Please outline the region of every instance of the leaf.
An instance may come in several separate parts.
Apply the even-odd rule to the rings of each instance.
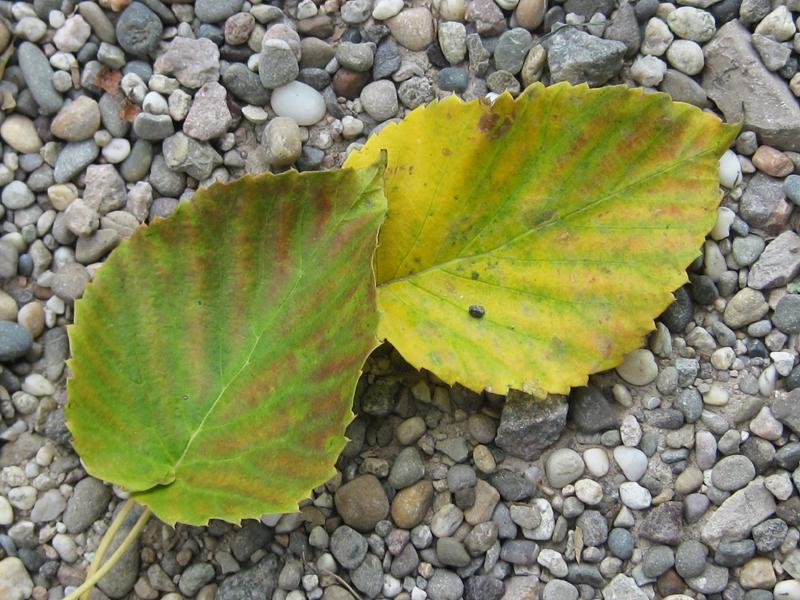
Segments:
[[[548,88],[535,84],[515,100],[505,93],[492,105],[450,97],[413,112],[403,122],[385,127],[344,163],[351,168],[370,163],[384,148],[389,154],[386,181],[389,213],[380,234],[376,263],[380,317],[379,337],[388,339],[412,366],[429,369],[444,381],[505,394],[510,387],[542,396],[586,384],[588,374],[614,367],[628,351],[640,346],[643,335],[654,327],[653,319],[673,300],[670,292],[687,280],[684,268],[696,257],[699,245],[714,222],[718,198],[718,159],[737,133],[738,126],[722,125],[718,118],[686,104],[670,102],[668,96],[619,87],[596,89],[563,83]],[[484,308],[484,318],[469,316],[472,304]]]
[[[352,396],[365,358],[377,344],[375,294],[371,265],[379,226],[387,210],[382,190],[383,162],[364,169],[252,177],[198,191],[192,203],[183,203],[172,217],[140,229],[114,252],[76,306],[75,323],[69,330],[72,353],[67,415],[76,448],[90,473],[125,488],[164,521],[200,525],[215,517],[232,522],[266,513],[297,511],[297,502],[335,473],[334,464],[346,441],[343,430],[351,419]]]

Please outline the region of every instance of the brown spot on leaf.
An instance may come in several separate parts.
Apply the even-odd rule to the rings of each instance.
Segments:
[[[95,78],[94,84],[108,93],[112,95],[117,95],[119,92],[119,88],[122,77],[121,71],[109,68],[104,66],[99,71]]]
[[[127,122],[133,122],[141,110],[134,102],[126,98],[122,102],[118,113],[120,118],[121,119]]]
[[[501,137],[507,133],[513,124],[513,115],[508,115],[504,117],[495,112],[489,112],[481,117],[478,124],[478,128],[483,132],[491,139],[495,140]]]

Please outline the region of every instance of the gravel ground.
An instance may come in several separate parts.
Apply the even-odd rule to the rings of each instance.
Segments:
[[[746,130],[722,160],[720,178],[726,193],[715,225],[675,302],[659,319],[655,333],[616,370],[593,377],[590,386],[543,405],[448,387],[411,369],[386,347],[367,364],[338,477],[316,490],[299,513],[246,522],[240,527],[215,521],[202,528],[149,523],[139,542],[94,592],[93,598],[268,600],[395,598],[399,600],[505,600],[800,599],[800,368],[798,361],[800,322],[800,238],[797,234],[800,198],[800,144],[798,0],[640,0],[633,4],[599,0],[446,0],[408,5],[401,0],[304,0],[277,6],[242,0],[196,0],[195,4],[156,0],[0,2],[0,50],[16,45],[1,82],[0,261],[0,599],[58,600],[83,580],[88,563],[124,494],[87,475],[71,448],[64,422],[66,334],[73,307],[100,261],[139,224],[169,213],[199,185],[267,170],[332,168],[373,129],[434,98],[456,93],[466,99],[519,89],[535,81],[618,83],[655,88],[745,124]]]

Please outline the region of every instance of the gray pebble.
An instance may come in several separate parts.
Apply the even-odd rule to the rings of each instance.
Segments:
[[[286,41],[279,39],[270,39],[265,41],[262,47],[259,59],[259,75],[262,85],[268,89],[274,89],[287,84],[296,79],[299,73],[299,67],[295,53]]]
[[[119,171],[126,182],[133,183],[139,181],[145,178],[150,168],[153,152],[153,147],[151,142],[143,139],[139,139],[134,143],[129,155],[120,165]]]
[[[7,208],[13,210],[17,210],[25,208],[31,205],[35,202],[35,196],[25,183],[18,181],[13,181],[5,186],[2,191],[2,204]]]
[[[180,578],[178,585],[180,592],[187,597],[193,597],[199,592],[202,587],[214,579],[215,575],[214,567],[210,564],[206,563],[195,563],[186,568]]]
[[[731,542],[724,542],[720,543],[714,556],[714,562],[719,565],[726,567],[732,567],[741,566],[753,557],[755,553],[755,544],[752,540],[748,539]]]
[[[243,100],[249,104],[257,106],[262,106],[266,105],[269,99],[269,94],[262,84],[258,74],[248,69],[246,65],[239,63],[234,63],[229,66],[222,75],[223,82],[226,89],[231,92],[234,96]]]
[[[608,525],[606,519],[600,512],[593,510],[588,510],[578,517],[576,524],[582,529],[585,545],[600,547],[608,539]]]
[[[647,549],[644,555],[642,565],[643,573],[648,577],[658,577],[673,567],[675,563],[675,555],[671,547],[660,545],[654,545]]]
[[[330,550],[336,560],[346,569],[352,569],[360,565],[367,553],[367,541],[362,535],[348,526],[344,525],[337,528],[330,537]]]
[[[133,2],[124,10],[117,21],[116,28],[116,37],[120,45],[128,54],[138,57],[146,57],[157,48],[163,31],[163,26],[158,16],[144,4],[137,2]]]
[[[787,197],[796,205],[800,205],[800,175],[790,174],[784,181],[784,191]]]
[[[99,149],[93,140],[87,140],[85,141],[66,144],[59,154],[54,167],[54,176],[57,183],[63,183],[71,180],[81,173],[90,164],[96,159],[99,153]]]
[[[55,89],[52,84],[53,70],[47,57],[37,45],[29,42],[22,42],[17,50],[16,54],[24,79],[42,114],[48,115],[55,114],[61,107],[63,103],[63,97]]]
[[[621,528],[613,528],[608,536],[608,546],[613,555],[623,560],[627,560],[632,556],[634,548],[634,539],[632,534],[627,529]]]
[[[30,348],[33,342],[31,334],[25,327],[9,321],[0,321],[0,361],[5,362],[13,361],[23,356]]]
[[[780,299],[775,309],[772,321],[779,330],[787,334],[794,334],[800,332],[800,294],[787,294]]]
[[[219,23],[239,12],[242,8],[243,4],[243,0],[197,0],[195,3],[195,14],[203,23]]]
[[[462,542],[455,538],[451,537],[442,537],[437,540],[436,545],[436,555],[440,562],[446,566],[460,568],[465,567],[469,564],[471,559]]]
[[[436,569],[428,584],[426,591],[428,596],[432,600],[459,600],[462,596],[464,592],[464,585],[459,576],[450,571],[443,569]]]
[[[419,451],[416,447],[412,446],[401,450],[393,464],[387,480],[390,486],[396,489],[402,489],[408,487],[421,479],[425,473],[425,467]]]
[[[500,556],[504,561],[517,565],[534,565],[539,552],[539,547],[535,542],[528,540],[507,540],[502,546]]]
[[[361,564],[351,572],[351,580],[354,586],[367,597],[372,598],[376,597],[380,592],[383,586],[383,569],[380,561],[374,554],[369,553]]]
[[[524,28],[518,27],[503,33],[500,37],[494,52],[494,59],[497,69],[506,71],[515,75],[520,72],[525,59],[533,43],[531,34]]]
[[[678,574],[685,579],[699,576],[703,572],[708,554],[708,550],[704,544],[697,540],[685,540],[678,546],[675,556],[675,567]]]
[[[164,139],[174,133],[174,125],[170,116],[166,114],[158,115],[144,112],[140,112],[136,117],[133,124],[133,129],[136,136],[140,139],[151,141],[159,141]]]

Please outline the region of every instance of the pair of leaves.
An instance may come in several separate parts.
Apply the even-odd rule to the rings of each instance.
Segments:
[[[202,190],[170,218],[141,229],[115,251],[76,306],[67,417],[74,444],[92,474],[125,487],[164,521],[203,524],[213,517],[233,521],[270,512],[286,512],[329,476],[343,444],[353,393],[363,362],[380,339],[389,339],[412,365],[430,370],[445,381],[502,393],[513,387],[542,396],[585,383],[588,374],[614,366],[653,326],[652,319],[665,308],[714,218],[718,198],[717,161],[737,129],[688,105],[670,103],[666,96],[617,87],[595,90],[563,84],[547,88],[536,84],[516,100],[504,94],[493,105],[450,98],[415,111],[401,123],[386,127],[335,172],[254,176]],[[471,304],[486,309],[481,320],[470,315]]]

